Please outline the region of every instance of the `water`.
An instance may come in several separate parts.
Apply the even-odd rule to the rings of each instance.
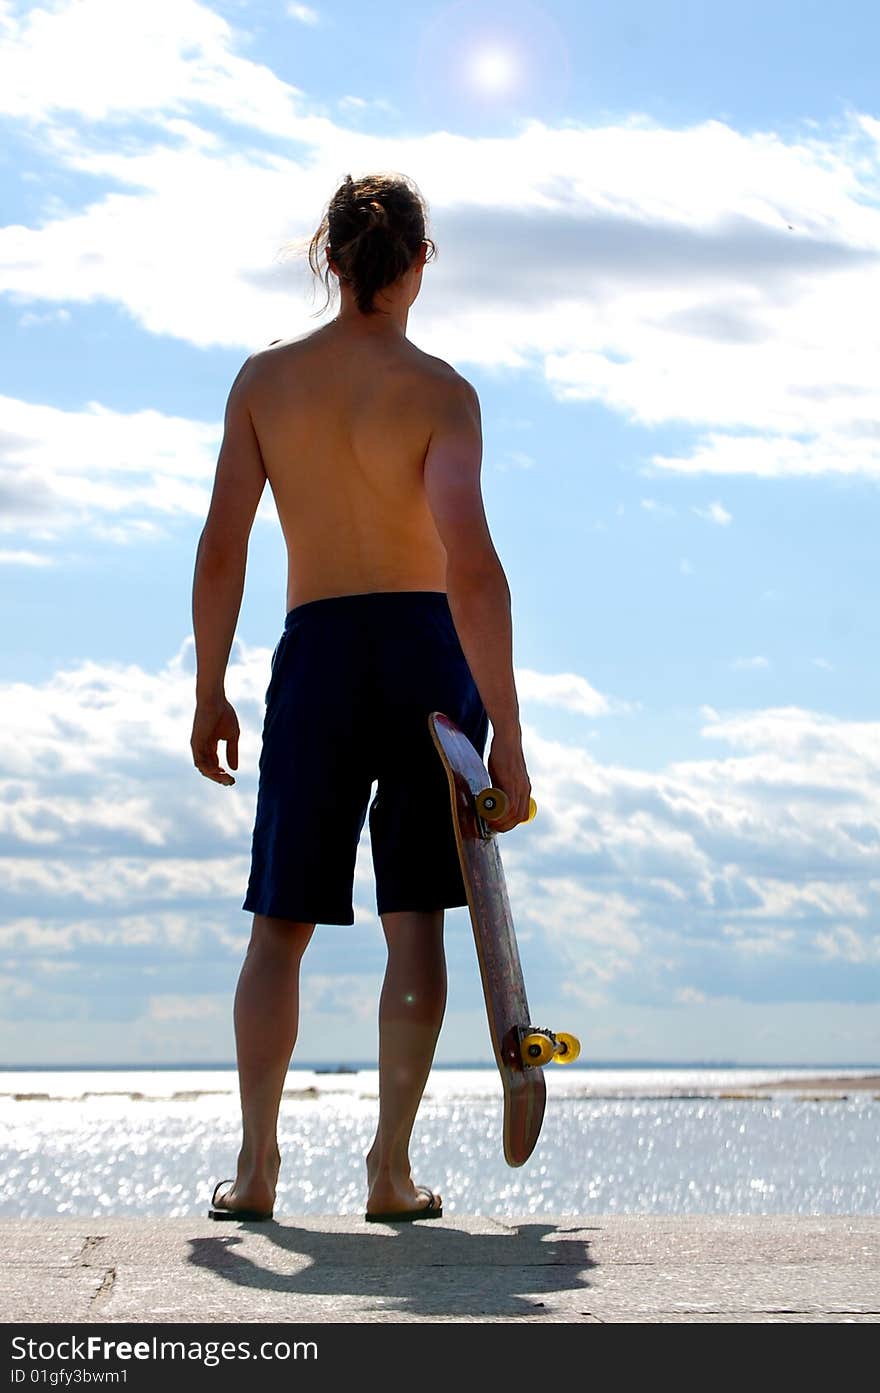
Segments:
[[[807,1098],[781,1090],[759,1097],[724,1096],[779,1078],[838,1077],[841,1069],[547,1069],[548,1105],[544,1129],[532,1159],[516,1171],[507,1167],[501,1153],[501,1087],[491,1069],[434,1070],[418,1118],[411,1152],[414,1178],[443,1193],[445,1213],[508,1217],[613,1213],[736,1213],[863,1214],[880,1212],[880,1101],[870,1089],[843,1098]],[[101,1216],[184,1217],[204,1215],[215,1180],[234,1174],[241,1125],[235,1070],[0,1072],[0,1217]],[[365,1200],[364,1156],[376,1128],[378,1078],[374,1069],[336,1075],[299,1069],[290,1072],[278,1122],[282,1162],[276,1206],[278,1215],[362,1213]]]

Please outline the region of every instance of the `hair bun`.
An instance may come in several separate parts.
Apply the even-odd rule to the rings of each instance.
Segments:
[[[323,280],[330,299],[329,268],[323,268],[325,250],[341,283],[353,291],[358,308],[362,314],[377,313],[373,298],[381,290],[396,283],[410,268],[424,243],[428,243],[432,254],[437,250],[425,233],[427,208],[417,186],[404,175],[382,171],[365,175],[356,180],[348,173],[329,202],[321,225],[309,243],[309,263],[315,275]]]
[[[372,199],[367,201],[362,205],[369,219],[368,227],[388,227],[389,222],[387,210],[379,200]]]

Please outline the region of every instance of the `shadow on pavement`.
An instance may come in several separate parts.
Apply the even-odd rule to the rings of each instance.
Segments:
[[[365,1229],[364,1234],[305,1229],[274,1222],[249,1226],[274,1245],[280,1267],[261,1265],[252,1255],[236,1251],[245,1241],[240,1232],[190,1239],[189,1263],[211,1270],[228,1282],[247,1288],[325,1298],[337,1296],[360,1299],[362,1309],[369,1309],[374,1298],[382,1303],[376,1310],[415,1315],[490,1317],[541,1317],[544,1295],[585,1290],[589,1285],[582,1273],[596,1265],[588,1255],[589,1241],[573,1236],[587,1231],[582,1227],[568,1229],[540,1223],[522,1224],[504,1233],[474,1234],[452,1227],[454,1220]]]

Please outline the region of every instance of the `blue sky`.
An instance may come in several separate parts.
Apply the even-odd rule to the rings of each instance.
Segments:
[[[578,1033],[587,1059],[876,1062],[880,1057],[880,830],[876,548],[880,426],[876,380],[880,289],[879,134],[875,65],[880,19],[873,4],[711,3],[384,4],[363,6],[87,0],[33,6],[0,0],[0,318],[0,546],[3,731],[0,932],[0,1062],[231,1060],[232,995],[251,920],[243,913],[264,689],[284,610],[284,552],[268,489],[256,521],[228,689],[243,725],[241,773],[231,792],[199,778],[189,760],[192,696],[191,577],[232,378],[252,350],[324,323],[304,260],[279,256],[282,244],[308,238],[341,177],[383,168],[407,172],[427,197],[438,254],[409,317],[410,338],[455,365],[481,393],[486,511],[513,590],[516,667],[538,820],[507,835],[503,847],[534,1019]],[[383,956],[366,831],[358,854],[355,927],[320,926],[306,955],[299,1060],[373,1057]],[[462,910],[448,914],[449,1004],[438,1060],[491,1059],[469,926]]]

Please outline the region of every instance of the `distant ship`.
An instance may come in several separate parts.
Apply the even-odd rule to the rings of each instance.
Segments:
[[[332,1066],[316,1067],[313,1072],[316,1074],[353,1074],[357,1073],[357,1069],[343,1065]]]

